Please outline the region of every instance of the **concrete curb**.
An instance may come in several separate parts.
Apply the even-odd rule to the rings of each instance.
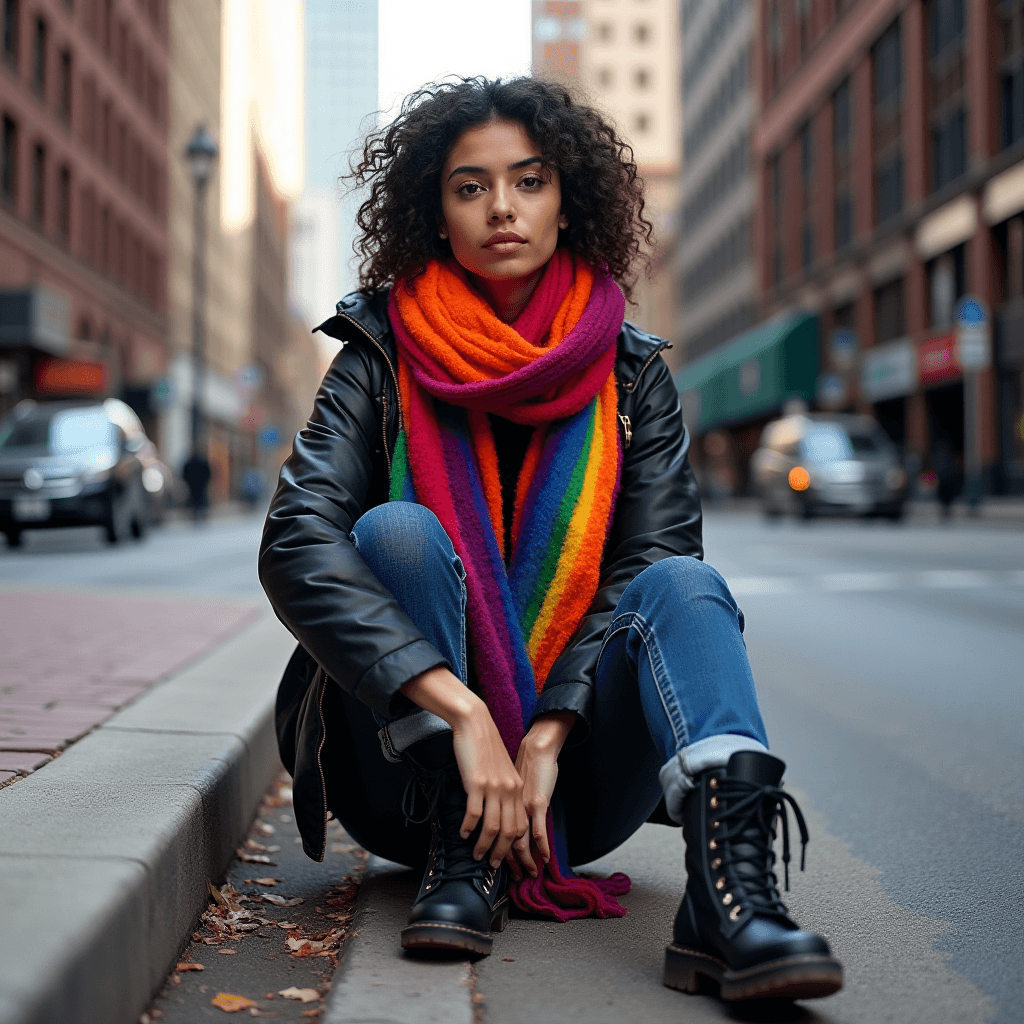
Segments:
[[[400,930],[405,924],[419,884],[418,876],[398,865],[370,855],[365,868],[353,926],[357,932],[334,978],[323,1024],[473,1024],[471,964],[465,959],[451,961],[418,959],[405,955],[400,945]]]
[[[208,881],[220,877],[247,829],[261,797],[279,768],[273,725],[273,694],[295,642],[269,612],[175,676],[162,682],[44,768],[0,792],[0,1024],[134,1024],[162,983],[206,902]]]

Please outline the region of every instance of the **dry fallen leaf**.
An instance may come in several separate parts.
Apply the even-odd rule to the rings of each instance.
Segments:
[[[266,878],[261,878],[246,880],[246,882],[263,886],[273,886],[280,883],[284,880],[272,877],[264,877]]]
[[[238,952],[233,949],[221,949],[223,950],[218,950],[218,954],[223,955],[234,955]]]
[[[178,962],[175,968],[177,972],[202,971],[205,969],[203,965],[197,963],[187,962]]]
[[[235,994],[222,992],[216,994],[210,1003],[215,1007],[227,1013],[233,1013],[248,1009],[257,1005],[254,1001],[246,997]]]
[[[305,988],[301,989],[293,987],[283,990],[279,990],[278,994],[285,998],[295,1000],[299,1000],[304,1003],[316,1002],[320,997],[320,993],[315,989]]]
[[[300,1012],[300,1017],[309,1018],[319,1017],[323,1009],[320,1006],[312,1009]]]
[[[281,845],[271,845],[266,848],[266,852],[271,853],[279,852],[281,849]]]
[[[345,854],[352,852],[359,848],[353,844],[346,844],[336,843],[332,845],[332,853]]]
[[[258,819],[253,825],[253,830],[265,836],[271,836],[275,834],[276,830],[274,826]]]
[[[278,927],[289,931],[294,929],[298,927],[298,925],[292,922],[276,922]]]
[[[260,895],[263,900],[279,907],[291,907],[299,905],[303,903],[304,899],[299,897],[293,898],[286,898],[280,895],[274,894],[267,894],[265,893]]]

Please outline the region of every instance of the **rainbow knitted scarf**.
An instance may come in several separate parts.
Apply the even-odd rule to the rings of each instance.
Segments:
[[[624,317],[624,296],[613,280],[560,250],[554,254],[526,310],[512,326],[502,323],[454,263],[432,262],[411,288],[399,282],[391,292],[389,314],[398,346],[402,425],[393,460],[390,499],[419,502],[433,511],[448,534],[466,572],[470,648],[475,676],[510,757],[514,760],[548,674],[587,611],[599,585],[600,563],[618,492],[621,462],[614,369],[616,342]],[[574,876],[567,863],[565,838],[548,815],[548,835],[554,856],[538,877],[514,885],[511,898],[521,910],[554,918],[622,916],[625,912],[614,897],[629,891],[629,879],[620,873],[602,881]],[[512,550],[506,552],[498,458],[487,412],[536,427],[517,482],[512,529]]]

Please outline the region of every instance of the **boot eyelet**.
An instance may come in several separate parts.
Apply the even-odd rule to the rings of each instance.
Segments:
[[[734,897],[732,893],[726,893],[722,898],[723,904],[727,906],[732,903]]]
[[[712,822],[712,827],[717,830],[720,826],[720,821],[716,820]]]
[[[716,870],[720,867],[722,863],[722,859],[716,856],[711,863],[712,870]]]
[[[709,843],[709,849],[716,850],[718,846],[717,840],[713,839]]]
[[[725,887],[726,881],[724,877],[720,877],[715,884],[715,888],[719,890],[723,889]]]
[[[714,789],[718,788],[718,780],[716,777],[712,777],[709,782],[710,788]]]
[[[738,919],[742,912],[742,909],[740,905],[737,905],[730,911],[729,916],[730,920],[735,921]]]
[[[710,800],[709,805],[712,809],[717,809],[719,805],[719,800],[717,796],[713,796]]]

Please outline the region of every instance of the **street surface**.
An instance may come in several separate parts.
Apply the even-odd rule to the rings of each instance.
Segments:
[[[825,933],[847,968],[845,991],[771,1018],[827,1022],[996,1021],[1007,1024],[1024,1021],[1024,935],[1019,912],[1024,873],[1024,530],[1001,525],[893,525],[834,521],[769,525],[753,515],[711,512],[705,523],[707,558],[729,580],[746,617],[746,636],[773,750],[788,762],[787,783],[806,813],[812,836],[804,875],[793,865],[788,903],[799,921]],[[515,919],[476,968],[477,1009],[490,1024],[559,1020],[584,1022],[762,1020],[764,1010],[730,1011],[711,998],[686,996],[660,986],[662,955],[683,884],[681,839],[675,829],[649,825],[592,869],[626,871],[633,878],[626,919],[558,924]],[[88,587],[108,594],[193,595],[196,600],[257,600],[255,557],[261,523],[257,517],[158,530],[143,543],[110,550],[87,531],[34,535],[22,552],[0,551],[0,588]]]

